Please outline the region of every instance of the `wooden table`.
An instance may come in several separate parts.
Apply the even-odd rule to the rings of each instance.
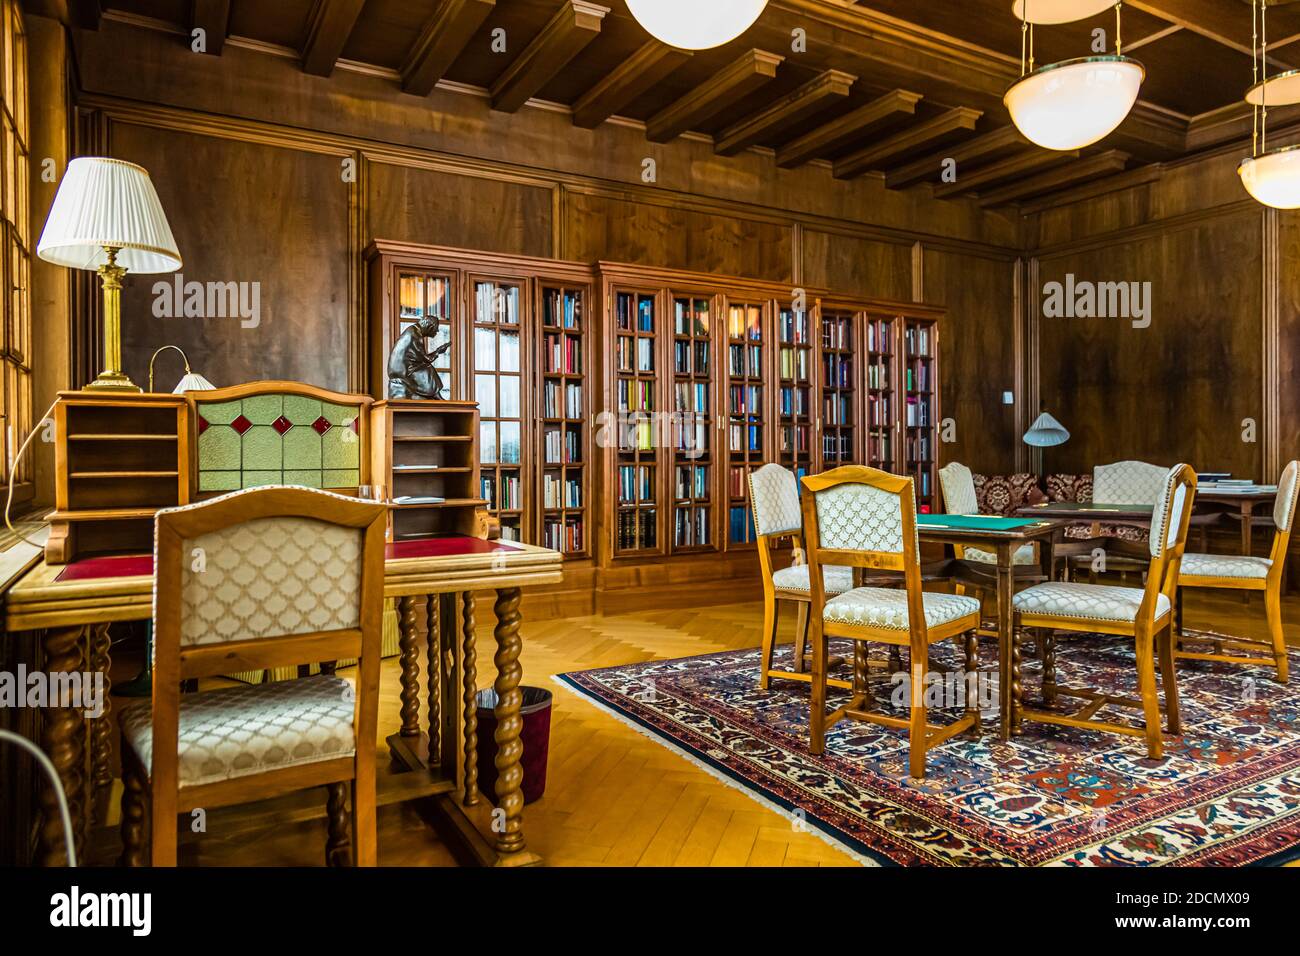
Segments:
[[[1251,486],[1230,486],[1198,487],[1196,495],[1196,503],[1210,503],[1236,505],[1242,525],[1241,530],[1241,554],[1249,556],[1252,552],[1252,521],[1255,508],[1261,504],[1271,504],[1275,501],[1277,493],[1277,485],[1253,485]]]
[[[539,861],[525,849],[522,819],[520,612],[521,588],[562,581],[561,554],[531,545],[450,536],[407,540],[388,545],[385,596],[397,600],[401,678],[401,730],[389,739],[390,751],[401,772],[382,778],[380,804],[416,799],[448,840],[475,861],[495,865],[520,865]],[[111,788],[108,694],[109,624],[152,618],[152,556],[140,555],[93,559],[60,566],[37,564],[4,595],[6,631],[41,631],[45,672],[103,672],[106,711],[88,727],[81,709],[48,707],[43,713],[42,746],[55,765],[71,804],[77,845],[83,847],[95,792]],[[494,789],[501,818],[489,845],[450,797],[459,788],[466,805],[477,804],[476,651],[473,591],[495,590],[497,782]],[[62,829],[53,791],[42,790],[38,861],[44,865],[63,865],[65,858]],[[420,672],[415,600],[426,595],[432,599],[427,654],[430,697],[427,732],[422,730],[418,704]],[[463,595],[459,627],[456,618],[457,595]]]
[[[1055,532],[1068,523],[1060,520],[1035,520],[982,515],[918,514],[917,519],[919,537],[924,541],[976,547],[996,554],[996,594],[998,617],[1000,738],[1009,741],[1011,728],[1010,711],[1013,693],[1013,681],[1019,681],[1019,670],[1013,659],[1013,603],[1015,572],[1013,557],[1017,549],[1028,543],[1040,542],[1040,564],[1050,579],[1052,564],[1052,542]]]

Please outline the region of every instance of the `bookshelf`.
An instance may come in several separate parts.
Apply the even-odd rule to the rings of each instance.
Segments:
[[[766,302],[728,300],[726,334],[727,380],[727,442],[728,458],[727,481],[727,540],[730,547],[750,545],[756,540],[748,497],[748,474],[769,459],[765,431],[765,404],[767,361],[767,338],[764,333]]]
[[[812,376],[816,358],[811,317],[806,309],[782,304],[776,310],[777,353],[777,461],[794,472],[798,478],[811,474],[814,466],[814,418]]]
[[[540,397],[542,442],[541,499],[542,544],[572,557],[588,554],[586,509],[589,493],[586,468],[588,457],[587,426],[586,327],[588,323],[589,288],[585,286],[573,286],[540,282]]]
[[[894,471],[902,470],[895,458],[894,438],[896,429],[897,398],[895,385],[894,360],[896,349],[896,319],[870,314],[865,318],[866,342],[865,388],[866,392],[865,421],[866,434],[865,463],[873,467]]]
[[[499,519],[503,540],[533,541],[525,522],[526,495],[524,418],[523,343],[524,287],[519,281],[479,277],[471,280],[473,396],[479,407],[479,497],[487,502],[488,511]]]
[[[713,427],[714,323],[715,303],[711,296],[672,293],[673,334],[672,455],[672,549],[674,553],[716,549],[712,504],[714,493]]]
[[[822,467],[828,469],[857,462],[857,379],[855,372],[857,361],[857,318],[854,312],[823,308],[820,318],[821,342],[821,453]]]
[[[902,368],[904,395],[903,423],[904,427],[904,444],[903,453],[904,473],[914,478],[918,511],[925,512],[935,511],[937,480],[938,402],[936,364],[938,327],[933,320],[904,317],[898,320],[902,328]]]
[[[660,553],[660,452],[657,344],[659,332],[658,297],[655,291],[615,289],[613,295],[614,411],[617,415],[614,529],[615,554]]]
[[[431,356],[440,345],[451,343],[452,348],[435,359],[434,366],[443,381],[446,398],[456,394],[456,357],[459,343],[453,333],[453,301],[454,277],[448,273],[414,269],[400,269],[397,276],[398,296],[398,318],[393,342],[420,318],[431,316],[439,318],[439,329],[435,336],[426,340],[426,348]]]

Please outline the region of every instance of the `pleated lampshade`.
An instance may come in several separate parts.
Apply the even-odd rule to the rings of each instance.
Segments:
[[[1023,436],[1024,443],[1036,447],[1050,447],[1062,444],[1070,438],[1069,433],[1060,422],[1047,412],[1042,412]]]
[[[94,270],[108,261],[105,247],[118,248],[117,264],[131,273],[173,272],[181,267],[182,261],[163,209],[147,171],[138,165],[110,158],[85,157],[72,160],[65,171],[36,251],[42,260],[71,268]]]

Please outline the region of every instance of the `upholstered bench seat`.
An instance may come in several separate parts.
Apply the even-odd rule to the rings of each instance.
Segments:
[[[1250,556],[1213,554],[1186,553],[1181,561],[1180,579],[1190,577],[1241,578],[1266,579],[1273,563],[1269,558]]]
[[[798,591],[809,594],[811,589],[809,565],[793,565],[773,572],[772,578],[774,587],[780,590]],[[842,594],[853,588],[852,568],[840,566],[823,566],[823,584],[826,592],[832,594]]]
[[[178,783],[184,788],[309,763],[354,755],[354,694],[349,682],[334,676],[320,676],[185,695],[180,697]],[[152,736],[151,701],[139,700],[124,707],[120,719],[125,742],[133,749],[146,771],[152,771]]]
[[[1041,614],[1087,621],[1132,623],[1136,617],[1144,595],[1143,589],[1078,583],[1049,582],[1035,585],[1014,595],[1013,604],[1016,611],[1028,614]],[[1170,603],[1166,595],[1162,593],[1157,596],[1155,618],[1159,619],[1170,610]]]
[[[908,632],[910,626],[906,590],[868,587],[854,589],[830,600],[825,606],[823,620],[830,622],[852,625],[863,625]],[[922,597],[926,626],[933,629],[971,615],[979,615],[981,603],[974,597],[936,592],[923,592]]]
[[[997,558],[995,553],[982,550],[968,545],[964,548],[962,556],[963,560],[986,564],[996,564]],[[1032,565],[1037,563],[1037,558],[1034,546],[1030,544],[1019,546],[1013,554],[1013,565]]]

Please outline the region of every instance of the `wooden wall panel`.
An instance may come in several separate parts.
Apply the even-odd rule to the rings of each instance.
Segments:
[[[939,445],[940,464],[958,460],[980,474],[1004,474],[1016,471],[1016,448],[1019,441],[1015,406],[1002,405],[1002,392],[1016,390],[1016,316],[1013,310],[1016,279],[1015,263],[926,249],[923,257],[924,298],[927,303],[945,306],[948,311],[941,323],[941,392],[943,417],[953,419],[956,441]]]
[[[1273,464],[1276,469],[1289,461],[1300,457],[1300,270],[1296,267],[1300,260],[1300,211],[1278,212],[1280,263],[1278,289],[1278,340],[1276,346],[1277,389],[1276,394],[1278,412],[1277,459]]]
[[[372,163],[367,167],[367,241],[378,238],[421,243],[457,246],[488,251],[545,257],[553,255],[552,196],[551,189],[507,181],[462,175],[424,168]]]
[[[563,258],[579,261],[606,260],[777,281],[792,281],[792,226],[673,207],[580,193],[566,194],[565,245]]]
[[[801,282],[809,287],[826,288],[847,294],[910,302],[913,289],[911,245],[886,242],[807,229],[802,232],[801,260],[803,269]]]
[[[1078,281],[1151,281],[1152,307],[1150,328],[1133,328],[1129,320],[1113,318],[1039,318],[1041,393],[1047,408],[1073,433],[1068,444],[1045,452],[1047,469],[1071,472],[1090,471],[1094,465],[1122,459],[1141,459],[1164,465],[1186,460],[1198,470],[1225,470],[1244,477],[1260,478],[1262,465],[1262,433],[1253,445],[1242,441],[1242,420],[1252,418],[1263,428],[1264,414],[1260,377],[1263,343],[1261,263],[1261,212],[1257,209],[1211,218],[1181,229],[1127,239],[1121,236],[1099,248],[1064,254],[1041,261],[1041,283],[1030,306],[1041,310],[1043,286],[1073,273]]]
[[[155,282],[175,280],[175,275],[131,276],[123,295],[123,358],[126,371],[140,386],[146,383],[149,357],[158,346],[171,343],[184,349],[193,367],[219,387],[255,379],[291,379],[342,391],[348,384],[349,298],[349,185],[342,181],[338,157],[173,131],[118,123],[111,130],[113,156],[142,164],[151,174],[184,261],[181,273],[188,282],[260,282],[258,326],[245,328],[238,318],[158,318],[153,313]],[[158,388],[168,390],[180,379],[177,356],[159,360]]]

